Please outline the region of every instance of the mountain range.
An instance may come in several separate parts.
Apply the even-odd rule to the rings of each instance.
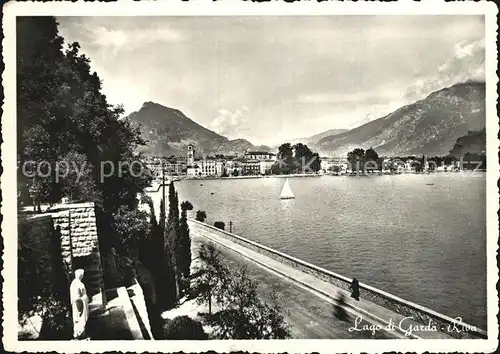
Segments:
[[[348,131],[350,129],[329,129],[329,130],[307,137],[300,138],[289,140],[288,142],[292,144],[301,143],[308,145],[315,145],[322,139],[326,137],[331,136],[337,135]]]
[[[432,93],[424,99],[402,107],[390,114],[343,133],[322,138],[314,147],[324,155],[329,156],[341,156],[358,147],[366,149],[372,147],[381,155],[391,156],[414,155],[426,154],[431,155],[446,155],[452,150],[458,139],[468,134],[469,131],[480,131],[485,128],[485,84],[481,82],[468,82],[457,84]]]
[[[450,155],[457,156],[463,156],[467,153],[474,154],[478,154],[485,153],[486,149],[486,131],[487,130],[483,129],[479,131],[469,131],[468,134],[462,137],[458,138],[453,148],[450,152]]]
[[[467,82],[458,84],[434,92],[423,99],[402,107],[387,115],[350,130],[340,129],[332,129],[309,137],[290,140],[292,144],[301,142],[318,151],[323,156],[343,156],[355,148],[374,148],[379,155],[392,156],[415,155],[439,155],[471,153],[485,151],[485,82]],[[171,155],[185,156],[188,144],[194,144],[198,154],[206,155],[211,154],[238,155],[247,150],[276,151],[266,146],[255,146],[245,138],[231,140],[200,125],[186,116],[179,110],[151,102],[145,102],[139,111],[132,113],[127,118],[141,124],[143,136],[149,143],[140,149],[147,154],[165,156]]]

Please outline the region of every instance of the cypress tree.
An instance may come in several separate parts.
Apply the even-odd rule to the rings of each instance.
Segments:
[[[173,275],[173,295],[176,300],[180,297],[180,284],[181,280],[179,262],[179,249],[178,245],[179,233],[179,215],[178,196],[173,182],[171,182],[169,186],[169,196],[168,194],[169,204],[168,221],[165,230],[165,253],[167,261],[171,267]]]
[[[163,235],[165,228],[166,217],[164,200],[162,199],[160,203],[160,213],[158,226],[160,230],[160,235]]]
[[[191,240],[189,231],[189,227],[187,223],[187,211],[193,209],[193,205],[188,201],[184,201],[181,205],[181,216],[179,226],[179,243],[180,271],[184,279],[188,280],[190,275],[191,255]]]

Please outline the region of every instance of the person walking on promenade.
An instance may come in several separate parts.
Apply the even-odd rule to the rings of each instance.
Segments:
[[[346,321],[348,317],[347,313],[344,307],[345,307],[346,303],[344,294],[340,292],[339,298],[338,296],[337,302],[334,306],[334,313],[335,317],[336,317],[342,321]]]
[[[351,292],[351,297],[358,301],[359,301],[359,294],[360,296],[359,289],[359,283],[357,279],[353,277],[350,288]]]

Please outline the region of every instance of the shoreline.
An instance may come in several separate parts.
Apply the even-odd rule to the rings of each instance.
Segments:
[[[486,173],[486,170],[482,169],[481,170],[471,171],[473,170],[455,171],[439,171],[427,173],[406,172],[402,173],[369,173],[365,174],[363,173],[355,174],[357,173],[349,174],[334,174],[330,173],[316,174],[301,174],[279,175],[260,175],[238,176],[234,176],[222,177],[218,176],[196,177],[183,177],[179,180],[221,180],[244,179],[274,178],[309,178],[326,176],[339,177],[352,177],[387,176],[414,175],[425,175],[444,174],[442,173],[450,174],[463,173],[465,172],[470,173],[474,173],[478,172],[482,173]]]
[[[176,182],[186,180],[196,180],[200,181],[207,180],[227,180],[250,179],[273,178],[310,178],[326,176],[337,177],[361,177],[384,176],[418,175],[452,174],[463,173],[486,173],[486,169],[480,169],[475,171],[471,170],[455,171],[438,171],[426,173],[409,172],[397,173],[368,173],[336,174],[332,173],[314,174],[301,174],[279,175],[260,175],[238,176],[234,176],[222,177],[218,176],[196,177],[191,177],[183,176],[173,181]],[[162,187],[162,182],[145,188],[145,192],[157,192]],[[168,186],[171,182],[169,181],[164,185]]]

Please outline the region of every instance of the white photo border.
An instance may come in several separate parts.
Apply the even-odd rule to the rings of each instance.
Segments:
[[[8,2],[3,9],[3,57],[5,68],[2,77],[5,98],[3,106],[1,155],[3,167],[1,182],[3,200],[0,211],[3,215],[2,232],[4,244],[3,261],[3,343],[5,350],[16,352],[38,352],[51,351],[71,353],[116,351],[131,352],[205,352],[211,350],[218,352],[244,351],[265,353],[278,352],[300,353],[305,352],[334,352],[369,353],[395,351],[400,352],[492,352],[498,347],[498,295],[496,287],[499,278],[496,257],[498,242],[498,227],[499,193],[497,185],[500,170],[498,160],[498,119],[496,106],[497,98],[497,51],[496,40],[498,7],[492,2],[451,2],[437,1],[384,3],[380,2],[320,2],[314,1],[287,3],[283,1],[256,3],[249,1],[211,1],[193,0],[179,1],[145,2],[122,1],[110,3],[64,2]],[[219,340],[195,341],[17,341],[17,220],[16,145],[16,16],[22,16],[201,16],[226,16],[245,15],[249,16],[290,15],[304,16],[316,15],[470,15],[485,15],[486,87],[487,183],[487,317],[488,339],[410,340],[295,340]]]

